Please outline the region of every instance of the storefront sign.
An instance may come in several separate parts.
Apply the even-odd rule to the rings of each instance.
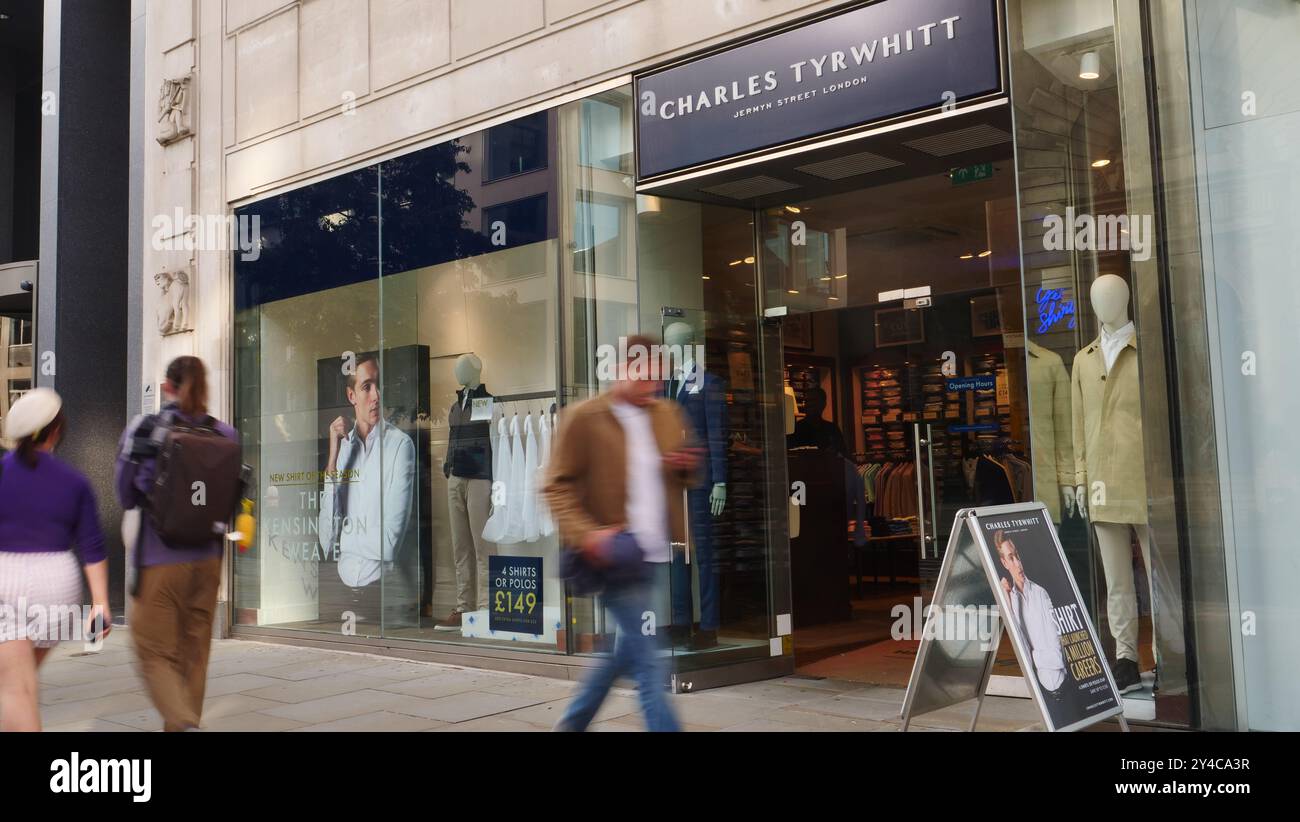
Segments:
[[[504,631],[535,635],[543,634],[543,561],[541,557],[491,556],[489,560],[490,583],[489,588],[489,628],[493,631]]]
[[[882,0],[698,59],[636,77],[638,180],[773,146],[906,115],[950,109],[958,102],[1003,91],[997,0]]]
[[[973,376],[969,377],[948,378],[945,381],[945,391],[950,392],[963,392],[993,390],[996,386],[996,378],[992,376]]]
[[[974,698],[983,699],[1003,629],[1009,633],[1028,687],[1049,732],[1075,730],[1123,712],[1122,702],[1091,620],[1044,504],[1037,502],[963,510],[957,512],[902,710],[905,729],[911,718]],[[996,625],[983,625],[994,618]]]

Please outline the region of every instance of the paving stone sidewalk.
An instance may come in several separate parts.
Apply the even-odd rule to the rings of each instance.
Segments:
[[[214,641],[203,720],[204,731],[549,731],[577,688],[577,682],[354,653],[238,640]],[[675,711],[687,731],[898,731],[903,691],[838,680],[787,677],[670,697]],[[160,731],[162,719],[152,707],[138,673],[126,629],[116,627],[99,653],[85,654],[79,643],[66,643],[54,651],[41,670],[41,699],[44,728],[49,731]],[[1041,729],[1029,700],[989,697],[981,713],[979,730],[1008,731]],[[634,689],[615,688],[591,727],[596,731],[644,731]],[[956,731],[968,728],[972,707],[967,705],[919,717],[911,727],[918,731]]]

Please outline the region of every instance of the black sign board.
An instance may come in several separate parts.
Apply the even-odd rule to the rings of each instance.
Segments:
[[[1100,643],[1059,542],[1050,517],[1042,503],[1035,502],[958,511],[930,608],[902,712],[906,724],[912,717],[972,699],[982,699],[1003,630],[1008,631],[1029,690],[1049,731],[1074,731],[1111,716],[1122,715],[1123,706]],[[992,619],[994,630],[985,630],[983,622]]]
[[[951,109],[961,102],[1003,91],[998,0],[880,0],[703,57],[636,77],[638,180],[643,181],[673,172],[774,146],[904,116]]]
[[[489,561],[489,630],[494,631],[505,631],[536,635],[543,634],[543,559],[539,557],[505,556],[490,556]]]

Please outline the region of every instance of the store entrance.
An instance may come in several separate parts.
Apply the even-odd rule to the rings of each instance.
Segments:
[[[1033,499],[1024,404],[1011,401],[1017,391],[1023,396],[1022,352],[1005,348],[1001,333],[972,334],[997,328],[997,294],[981,289],[934,295],[928,308],[907,309],[885,304],[813,312],[786,319],[783,340],[783,390],[795,424],[787,439],[786,462],[793,493],[790,535],[793,634],[797,671],[802,674],[904,688],[911,672],[923,623],[955,513],[962,508]],[[1014,655],[1006,648],[998,672],[1014,674]],[[975,619],[969,630],[992,632],[992,624]]]
[[[907,683],[955,514],[962,508],[1033,500],[1014,183],[1009,143],[966,151],[960,161],[913,162],[892,181],[819,196],[806,196],[759,210],[767,315],[782,315],[782,389],[794,423],[786,441],[787,472],[791,487],[790,541],[793,642],[798,673],[902,688]],[[967,629],[993,636],[992,615],[978,615]],[[1018,673],[1009,646],[996,673]]]
[[[703,232],[704,281],[756,262],[757,310],[773,341],[760,349],[758,398],[784,409],[785,430],[767,435],[767,461],[783,460],[790,499],[788,509],[767,511],[770,533],[788,533],[790,614],[796,670],[800,675],[905,687],[955,514],[960,508],[1033,500],[1017,200],[1009,113],[1001,107],[931,122],[663,186],[659,194],[705,203],[705,208],[749,206],[755,254],[709,255],[711,232]],[[1012,652],[1004,642],[994,674],[1019,675]],[[969,629],[993,633],[992,621],[977,619]]]

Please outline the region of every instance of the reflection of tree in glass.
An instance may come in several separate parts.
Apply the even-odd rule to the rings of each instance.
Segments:
[[[377,191],[378,179],[377,168],[372,166],[275,196],[240,210],[239,215],[260,216],[261,252],[257,259],[245,261],[235,256],[236,279],[240,305],[257,304],[365,279],[377,275]]]
[[[471,150],[458,141],[451,141],[382,162],[382,233],[384,273],[391,274],[485,253],[493,249],[487,237],[468,227],[466,216],[477,208],[471,194],[456,186],[456,176],[471,174],[471,166],[461,158]]]

